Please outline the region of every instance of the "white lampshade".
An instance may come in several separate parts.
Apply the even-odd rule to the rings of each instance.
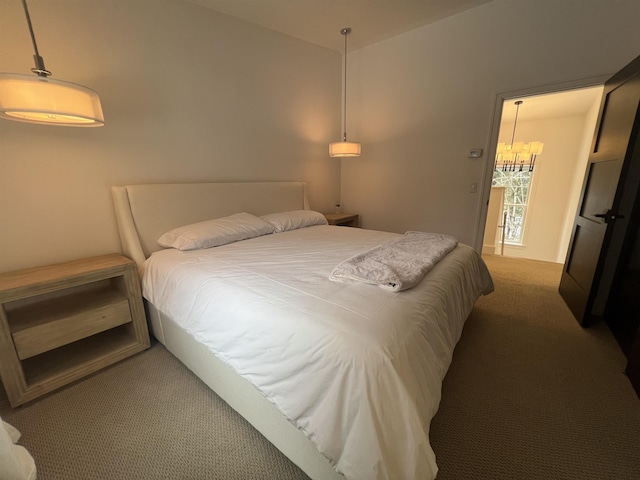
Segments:
[[[514,153],[522,153],[524,149],[524,142],[514,142],[511,147],[511,151]]]
[[[104,118],[99,97],[96,92],[83,86],[71,83],[33,75],[11,74],[0,73],[0,118],[35,123],[68,126],[104,126]]]
[[[535,141],[530,143],[530,152],[533,154],[541,154],[544,146],[543,142]]]
[[[360,156],[361,152],[361,143],[342,141],[338,142],[330,143],[329,147],[329,151],[330,157],[355,157]]]

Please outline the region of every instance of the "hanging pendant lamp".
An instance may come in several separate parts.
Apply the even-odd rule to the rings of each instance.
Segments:
[[[27,6],[26,0],[22,1],[34,49],[35,68],[30,69],[36,76],[19,74],[0,73],[0,118],[24,122],[65,126],[78,126],[87,127],[104,125],[104,118],[99,97],[95,91],[77,84],[48,78],[52,74],[44,67],[44,60],[39,54]]]
[[[339,142],[334,142],[329,145],[329,155],[332,157],[356,157],[361,155],[361,144],[359,143],[347,141],[347,134],[346,130],[347,118],[347,98],[346,94],[347,88],[347,37],[351,32],[351,28],[342,28],[340,32],[344,37],[344,64],[343,71],[344,75],[343,90],[343,116],[342,121],[343,129],[343,140]]]
[[[533,171],[535,166],[537,155],[541,154],[544,146],[542,142],[537,141],[529,142],[515,142],[515,137],[519,110],[524,101],[519,100],[515,102],[516,108],[511,144],[502,143],[498,143],[494,169],[497,170],[500,168],[504,171],[522,171],[524,170]]]

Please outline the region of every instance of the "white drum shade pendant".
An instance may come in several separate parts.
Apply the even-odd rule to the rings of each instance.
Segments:
[[[356,157],[361,155],[361,143],[349,142],[347,138],[346,126],[347,122],[347,98],[346,94],[347,88],[347,37],[351,32],[351,28],[342,28],[340,32],[344,37],[344,64],[343,71],[344,75],[343,88],[343,113],[342,122],[344,130],[343,136],[343,140],[339,142],[330,143],[329,148],[329,153],[331,157]]]
[[[355,157],[360,156],[361,152],[361,144],[354,142],[349,142],[345,140],[344,141],[336,142],[330,144],[329,147],[330,157]]]
[[[31,69],[35,76],[29,75],[6,73],[0,73],[0,118],[24,122],[65,126],[104,126],[104,117],[99,97],[95,91],[77,84],[48,78],[52,73],[45,69],[43,60],[38,51],[27,7],[26,0],[22,1],[34,48],[35,68]]]
[[[7,119],[26,122],[51,124],[71,126],[100,126],[104,124],[104,118],[98,94],[94,91],[80,85],[38,76],[0,73],[0,116]]]

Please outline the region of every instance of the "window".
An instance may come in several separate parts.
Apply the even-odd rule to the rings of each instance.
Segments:
[[[494,170],[492,186],[498,186],[505,187],[504,207],[503,214],[507,214],[505,229],[505,243],[522,244],[524,230],[524,226],[527,212],[529,195],[533,172],[527,169],[520,171],[505,171],[498,169]]]

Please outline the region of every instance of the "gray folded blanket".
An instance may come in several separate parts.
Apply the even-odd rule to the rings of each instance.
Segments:
[[[408,289],[418,284],[422,279],[442,258],[458,245],[457,239],[449,235],[431,233],[408,231],[401,237],[354,256],[342,262],[333,269],[329,280],[348,283],[359,282],[377,285],[381,288],[396,292]]]

